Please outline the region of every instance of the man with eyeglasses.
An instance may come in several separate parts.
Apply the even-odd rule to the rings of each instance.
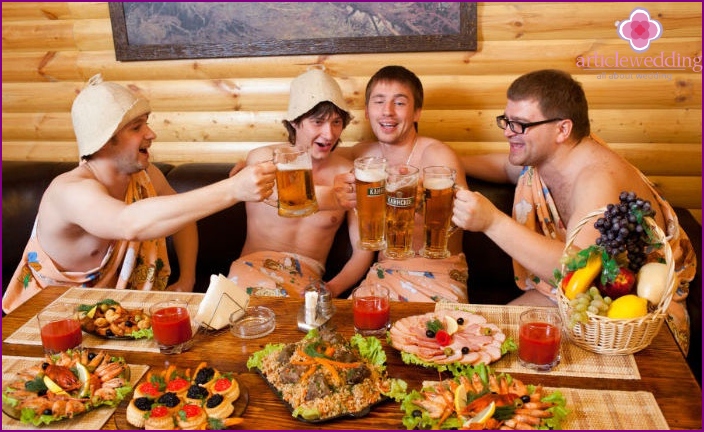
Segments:
[[[679,258],[677,262],[679,288],[668,310],[671,317],[668,321],[685,355],[688,347],[689,321],[685,304],[689,282],[694,277],[697,261],[689,239],[679,225],[673,209],[660,197],[646,177],[636,168],[590,132],[587,100],[581,85],[568,74],[557,70],[540,70],[520,76],[509,86],[505,111],[495,119],[509,143],[509,154],[490,154],[464,157],[463,162],[467,175],[490,181],[516,184],[512,216],[506,215],[479,193],[468,190],[457,191],[454,207],[453,222],[464,229],[484,233],[513,258],[516,283],[525,293],[510,304],[556,306],[556,289],[553,284],[553,271],[559,267],[567,236],[585,215],[610,203],[618,203],[621,191],[633,191],[639,197],[650,202],[656,212],[654,221],[671,237],[672,255]],[[593,245],[601,233],[591,224],[587,224],[578,233],[573,244],[580,249]]]

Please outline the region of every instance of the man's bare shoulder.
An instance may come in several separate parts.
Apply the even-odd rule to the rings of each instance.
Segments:
[[[283,142],[281,143],[271,144],[257,147],[249,151],[246,161],[248,165],[273,159],[273,153],[275,148],[288,144]]]

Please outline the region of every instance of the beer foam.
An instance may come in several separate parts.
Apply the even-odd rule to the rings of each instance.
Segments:
[[[377,170],[373,170],[369,169],[365,170],[361,169],[355,169],[355,178],[361,181],[370,183],[385,180],[386,174],[383,169]]]
[[[312,164],[310,161],[302,160],[288,163],[277,163],[276,168],[281,171],[285,171],[302,170],[312,169]]]
[[[454,183],[452,179],[448,178],[429,177],[424,179],[423,184],[424,189],[438,190],[452,188]]]

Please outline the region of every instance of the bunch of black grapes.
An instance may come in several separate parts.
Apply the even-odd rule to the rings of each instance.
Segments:
[[[649,201],[638,198],[634,192],[624,192],[619,193],[619,204],[609,204],[603,216],[596,221],[594,226],[602,235],[596,240],[596,244],[604,248],[607,253],[614,257],[626,252],[630,270],[636,272],[646,263],[646,254],[645,249],[651,239],[644,223],[644,217],[653,217],[655,213]]]

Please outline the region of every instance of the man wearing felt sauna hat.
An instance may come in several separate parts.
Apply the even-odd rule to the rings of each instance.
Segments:
[[[72,107],[72,117],[81,160],[77,167],[56,177],[47,188],[42,198],[31,235],[15,273],[3,296],[2,308],[7,314],[47,286],[56,285],[148,290],[192,291],[194,286],[197,245],[196,221],[242,201],[261,200],[271,195],[274,182],[275,168],[272,162],[236,169],[236,175],[211,185],[182,194],[176,194],[160,170],[149,162],[149,149],[156,136],[147,123],[150,107],[145,99],[114,83],[103,82],[100,75],[95,75],[76,98]],[[165,237],[172,235],[180,269],[180,279],[168,286],[170,270]]]
[[[232,263],[228,277],[251,294],[302,296],[305,288],[313,281],[322,280],[328,255],[338,228],[346,221],[353,250],[352,256],[341,271],[325,284],[333,296],[337,296],[354,286],[366,272],[375,254],[358,248],[359,236],[356,213],[339,207],[332,191],[334,175],[353,170],[352,162],[333,151],[340,140],[341,134],[352,118],[339,86],[335,79],[320,69],[311,69],[295,78],[291,84],[287,120],[282,121],[289,133],[289,142],[260,147],[249,151],[246,164],[251,165],[272,159],[274,148],[282,146],[292,146],[309,150],[312,162],[312,174],[319,210],[315,213],[305,217],[285,218],[279,216],[276,208],[263,203],[246,203],[247,235],[240,257]]]

